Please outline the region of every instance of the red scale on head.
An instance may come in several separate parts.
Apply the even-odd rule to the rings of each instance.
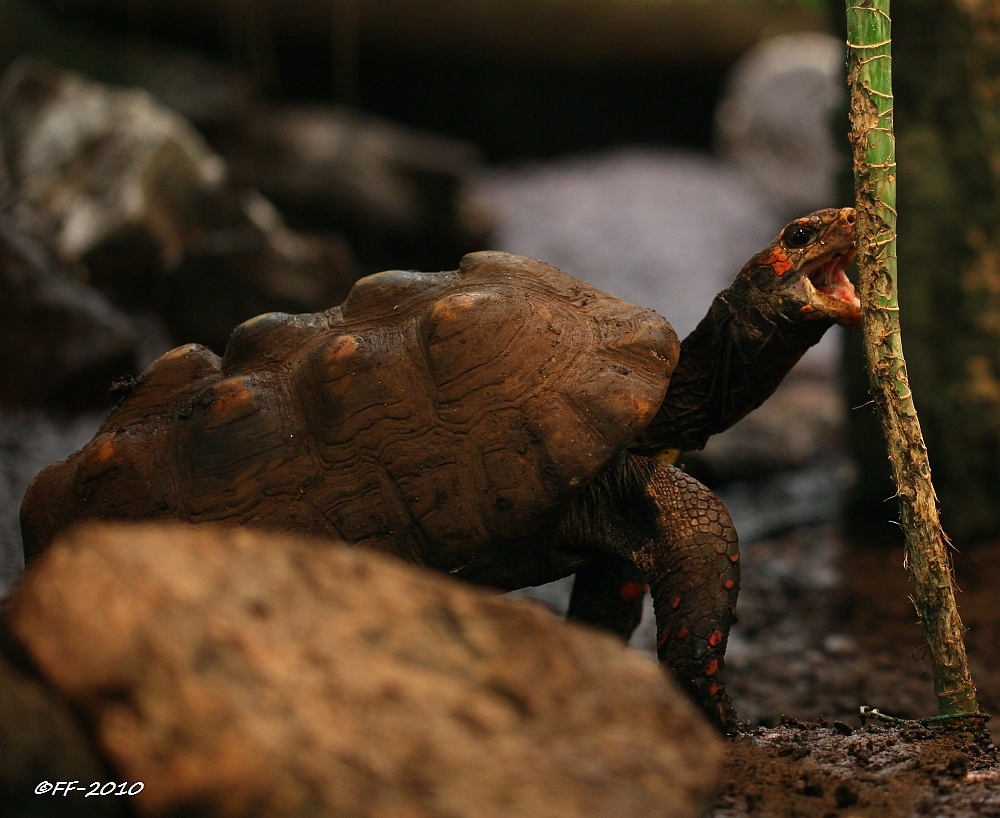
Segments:
[[[716,659],[714,659],[707,665],[705,675],[711,676],[718,672],[719,666],[719,661]]]
[[[775,274],[780,277],[792,269],[793,265],[784,252],[780,247],[774,247],[767,255],[763,257],[762,263],[771,267]]]
[[[779,248],[775,248],[772,254],[771,266],[777,276],[782,276],[793,268],[793,264]]]

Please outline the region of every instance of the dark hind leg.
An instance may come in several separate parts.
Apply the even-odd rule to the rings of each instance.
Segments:
[[[737,716],[720,678],[729,632],[734,619],[739,583],[739,556],[737,535],[727,511],[714,493],[679,469],[649,458],[628,455],[609,469],[572,508],[560,527],[560,537],[576,539],[599,552],[627,559],[643,574],[651,589],[656,614],[659,658],[671,668],[679,683],[723,731],[733,732]]]
[[[605,628],[628,640],[641,621],[646,585],[646,576],[631,560],[617,555],[606,554],[599,557],[576,574],[568,611],[567,618]]]

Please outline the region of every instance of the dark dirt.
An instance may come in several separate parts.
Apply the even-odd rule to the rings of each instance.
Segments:
[[[754,724],[729,743],[726,772],[713,817],[758,816],[1000,816],[1000,758],[987,733],[859,723],[858,710],[863,704],[902,718],[924,718],[936,714],[928,661],[924,653],[921,629],[908,596],[912,591],[899,547],[871,548],[845,542],[834,526],[795,529],[778,538],[748,546],[744,551],[745,583],[729,655],[728,681],[741,715]],[[967,644],[982,709],[1000,713],[1000,662],[994,652],[1000,621],[994,602],[1000,542],[955,555],[961,613],[968,628]]]
[[[1000,816],[1000,756],[986,732],[933,731],[920,726],[888,727],[872,724],[855,731],[838,721],[833,727],[789,719],[778,728],[754,728],[730,742],[723,789],[712,815],[722,818],[751,815],[774,816],[880,816]]]

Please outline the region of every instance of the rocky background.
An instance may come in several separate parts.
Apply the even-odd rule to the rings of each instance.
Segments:
[[[18,573],[19,534],[13,510],[38,468],[73,451],[97,426],[114,379],[133,375],[173,344],[195,341],[221,351],[233,326],[265,310],[310,311],[340,302],[357,276],[391,266],[431,269],[453,266],[464,251],[491,247],[547,260],[625,299],[655,308],[683,335],[692,330],[716,292],[729,284],[746,259],[772,238],[789,218],[834,203],[833,179],[840,162],[826,124],[839,98],[839,47],[829,35],[810,33],[774,38],[745,56],[730,73],[712,133],[721,153],[653,147],[614,147],[569,158],[488,165],[472,144],[403,127],[344,106],[253,104],[239,73],[199,63],[174,68],[181,90],[202,82],[197,95],[175,90],[175,101],[190,120],[143,88],[108,85],[44,59],[22,55],[0,79],[0,139],[4,152],[0,246],[11,317],[0,338],[9,365],[0,375],[5,463],[6,524],[0,532],[0,584],[8,586]],[[709,483],[762,477],[791,469],[808,472],[762,519],[746,489],[734,488],[731,501],[746,542],[791,524],[835,517],[837,485],[850,470],[841,456],[843,408],[837,385],[839,329],[810,354],[769,406],[691,460],[689,468]],[[221,129],[199,106],[207,96],[239,124]],[[767,100],[792,94],[787,105],[768,107]]]
[[[859,726],[860,704],[910,718],[935,712],[897,542],[866,549],[844,538],[841,516],[846,491],[870,466],[849,453],[839,330],[810,352],[768,403],[683,465],[722,496],[740,532],[744,574],[739,613],[727,656],[727,682],[750,731],[722,749],[654,664],[651,603],[628,651],[606,636],[558,623],[572,580],[499,598],[337,547],[210,530],[107,528],[75,534],[24,579],[17,512],[32,476],[88,441],[114,399],[113,385],[179,342],[199,341],[220,350],[234,325],[263,311],[315,311],[339,303],[357,277],[385,268],[451,269],[464,252],[490,247],[539,257],[628,300],[655,308],[684,336],[745,262],[793,216],[849,202],[836,190],[844,165],[830,127],[842,105],[842,47],[818,9],[790,4],[607,1],[570,15],[563,1],[461,4],[444,16],[436,2],[369,3],[298,4],[150,2],[0,0],[0,392],[0,594],[7,593],[0,644],[0,793],[22,814],[94,814],[569,815],[814,815],[1000,814],[1000,777],[989,735],[957,737]],[[974,674],[986,711],[1000,706],[991,552],[980,550],[959,571]],[[26,780],[146,780],[134,801],[60,798],[60,813],[22,788]]]

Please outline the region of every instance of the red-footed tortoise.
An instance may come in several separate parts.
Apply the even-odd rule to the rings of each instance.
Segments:
[[[739,575],[737,536],[724,506],[710,490],[655,455],[666,449],[696,449],[766,400],[796,360],[835,322],[857,323],[859,303],[843,271],[854,252],[854,210],[822,210],[791,223],[774,242],[751,260],[682,345],[666,321],[648,309],[629,305],[541,262],[496,252],[471,253],[453,273],[384,272],[359,281],[342,306],[320,314],[260,316],[236,328],[222,358],[195,344],[169,351],[144,371],[89,445],[36,477],[21,507],[26,558],[35,559],[60,531],[81,520],[172,518],[193,522],[232,523],[336,537],[495,587],[513,590],[577,573],[569,616],[629,635],[640,617],[643,586],[648,583],[655,601],[660,658],[721,728],[730,729],[736,716],[719,678],[737,598]]]

